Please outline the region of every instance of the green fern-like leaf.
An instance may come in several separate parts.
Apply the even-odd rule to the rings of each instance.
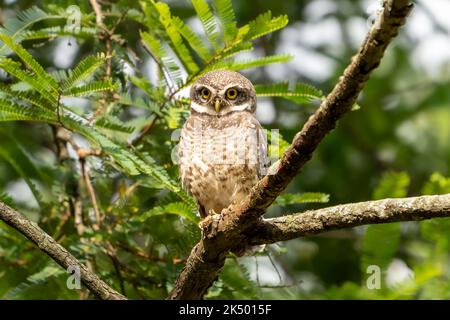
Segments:
[[[7,161],[11,166],[22,178],[26,183],[30,189],[39,205],[42,210],[45,206],[42,195],[35,184],[30,177],[31,173],[34,177],[39,176],[37,169],[34,164],[24,150],[15,144],[14,145],[10,145],[7,149],[4,145],[0,145],[0,157]]]
[[[381,199],[390,197],[391,198],[396,198],[405,197],[407,194],[407,190],[409,186],[410,182],[409,175],[405,172],[393,172],[389,171],[389,172],[384,173],[377,187],[373,193],[373,199]]]
[[[171,18],[173,24],[186,41],[197,54],[204,62],[208,61],[212,58],[210,51],[206,45],[204,44],[202,39],[195,33],[178,17],[175,16]]]
[[[228,59],[238,54],[243,52],[252,50],[253,46],[251,42],[239,42],[234,45],[229,47],[226,47],[218,56],[217,55],[215,60]]]
[[[54,114],[42,109],[26,107],[0,98],[0,121],[14,121],[19,120],[40,121],[50,123],[55,123],[56,121]]]
[[[148,79],[142,77],[130,76],[129,79],[133,84],[134,85],[140,89],[146,94],[148,99],[153,103],[163,104],[167,99],[165,89],[167,89],[163,86],[155,86],[150,83]]]
[[[13,39],[5,34],[0,34],[0,38],[12,51],[16,53],[19,57],[34,74],[39,80],[42,86],[57,93],[58,84],[56,82],[43,68],[21,45],[14,43]]]
[[[238,31],[236,24],[235,12],[232,6],[231,0],[213,0],[212,3],[218,18],[221,24],[223,29],[224,38],[225,46],[231,42],[236,38]]]
[[[278,130],[268,130],[266,131],[267,137],[267,139],[269,143],[268,149],[270,158],[280,159],[282,155],[290,145],[290,143],[286,141]]]
[[[114,117],[110,116],[104,116],[100,118],[98,118],[95,122],[95,126],[97,127],[104,128],[115,131],[127,133],[132,133],[136,129],[132,126],[127,125],[118,119]]]
[[[171,129],[176,129],[180,127],[180,123],[182,116],[183,110],[179,107],[171,104],[167,110],[167,115],[163,118],[166,120],[168,128]]]
[[[40,40],[51,39],[59,37],[70,36],[75,36],[78,38],[87,38],[96,35],[97,31],[95,28],[83,27],[75,31],[68,28],[63,27],[59,26],[55,26],[53,27],[44,28],[37,30],[28,30],[24,31],[21,35],[21,41],[30,40]]]
[[[446,177],[436,172],[431,175],[431,176],[429,180],[425,185],[423,188],[422,193],[427,195],[431,195],[442,194],[450,193],[450,177]]]
[[[247,26],[241,27],[245,30],[249,30],[247,32],[241,31],[244,34],[243,39],[245,41],[253,40],[260,37],[273,32],[282,28],[287,25],[288,21],[287,15],[283,15],[273,18],[271,11],[266,12],[260,15],[254,20],[250,21]]]
[[[42,96],[44,98],[49,102],[51,106],[56,106],[57,98],[57,93],[53,90],[49,89],[45,84],[38,80],[34,75],[22,70],[20,64],[8,58],[0,57],[0,68],[1,68],[11,75],[25,82],[31,86],[31,88],[39,92]]]
[[[241,61],[233,61],[228,68],[232,70],[240,70],[252,68],[265,66],[270,64],[287,62],[291,60],[292,56],[287,54],[282,54],[284,55],[275,55],[257,58],[249,60]]]
[[[15,208],[16,206],[13,199],[12,198],[9,194],[2,192],[0,192],[0,201],[11,207]],[[1,229],[0,231],[0,235],[3,236],[2,231]]]
[[[0,85],[0,92],[6,93],[12,101],[18,101],[18,99],[29,103],[34,106],[49,110],[53,110],[53,107],[49,105],[49,103],[38,94],[30,90],[22,91],[16,91],[21,88],[13,85],[11,86]],[[13,91],[12,88],[16,88]]]
[[[182,190],[180,185],[176,182],[168,175],[167,171],[157,164],[156,162],[150,155],[141,153],[135,152],[135,155],[130,155],[134,162],[138,167],[141,172],[149,175],[156,179],[161,183],[169,190],[173,192],[182,200],[192,208],[196,208],[196,206],[191,197],[190,197]]]
[[[61,83],[61,88],[64,90],[68,90],[79,83],[84,81],[93,75],[96,70],[105,63],[107,57],[105,54],[101,53],[94,56],[90,56],[80,61],[74,69],[68,72],[67,79]]]
[[[64,269],[52,262],[46,266],[38,272],[33,274],[27,278],[27,280],[21,283],[17,286],[7,292],[2,298],[10,300],[15,299],[20,299],[20,294],[24,293],[27,290],[33,287],[47,282],[49,279],[57,277],[65,273]]]
[[[17,42],[21,40],[25,30],[35,23],[43,20],[52,18],[56,18],[59,16],[50,15],[45,12],[39,8],[34,6],[21,12],[15,17],[7,20],[2,28],[0,28],[0,33],[5,34],[12,38]],[[0,55],[10,53],[6,50],[8,49],[6,45],[0,43]]]
[[[127,94],[118,94],[117,93],[115,102],[122,105],[135,107],[138,108],[149,110],[154,113],[161,115],[160,110],[160,106],[155,103],[151,101],[146,101],[144,98],[140,97],[133,98],[131,95]]]
[[[130,175],[146,174],[157,180],[163,186],[174,193],[184,202],[191,207],[195,208],[194,202],[181,188],[179,184],[170,177],[166,170],[156,163],[156,162],[149,154],[140,153],[136,151],[132,152],[128,151],[126,147],[116,143],[92,127],[85,121],[66,114],[62,120],[66,128],[82,135],[95,145],[111,156],[124,172]]]
[[[160,41],[153,36],[146,32],[142,32],[141,37],[144,45],[148,50],[152,56],[153,59],[155,60],[162,70],[161,71],[167,76],[168,76],[173,83],[172,83],[168,82],[165,77],[166,83],[171,88],[174,82],[179,88],[183,85],[182,72],[180,68],[176,63],[174,59],[168,53]]]
[[[255,89],[258,96],[263,97],[279,97],[287,99],[293,101],[297,103],[307,103],[315,99],[322,99],[323,95],[322,91],[316,88],[309,84],[303,83],[297,83],[293,89],[289,89],[289,82],[283,82],[281,83],[272,84],[266,85],[255,85]]]
[[[439,220],[433,219],[420,222],[420,228],[422,237],[432,243],[436,251],[446,254],[450,249],[450,235],[448,231],[450,228],[450,218],[444,218]],[[434,172],[422,189],[422,193],[428,195],[446,194],[450,192],[450,177],[446,177],[436,172]]]
[[[183,42],[183,40],[175,25],[173,24],[169,6],[167,4],[160,2],[156,3],[152,2],[159,14],[159,21],[163,26],[170,41],[169,43],[174,51],[176,53],[186,70],[191,73],[195,73],[199,71],[199,68],[192,57],[188,49]]]
[[[213,48],[218,49],[219,47],[218,41],[219,35],[219,30],[217,22],[213,13],[211,9],[205,0],[192,0],[193,5],[196,12],[202,24],[208,39]]]
[[[76,97],[87,96],[100,92],[110,90],[117,90],[119,84],[115,83],[114,82],[113,84],[111,80],[108,80],[104,81],[97,81],[91,82],[87,84],[76,87],[73,87],[68,90],[65,90],[62,95],[66,97]]]
[[[196,224],[200,221],[196,214],[196,210],[194,210],[183,202],[174,202],[162,206],[158,206],[151,209],[141,214],[137,219],[138,221],[142,222],[146,221],[150,218],[155,216],[169,214],[173,215],[177,215],[189,220]]]

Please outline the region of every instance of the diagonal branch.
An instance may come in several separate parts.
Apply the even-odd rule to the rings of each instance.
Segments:
[[[261,216],[265,211],[311,158],[314,151],[325,136],[334,129],[339,119],[345,114],[350,111],[371,73],[379,64],[389,43],[397,35],[399,27],[403,25],[412,7],[409,0],[385,0],[383,4],[384,9],[363,43],[358,52],[353,58],[336,85],[315,113],[311,116],[302,129],[294,138],[292,143],[275,167],[273,174],[265,176],[255,187],[250,195],[241,206],[239,215],[244,217],[240,220],[250,220],[256,215]]]
[[[450,194],[438,195],[391,199],[387,199],[340,205],[316,210],[313,210],[302,213],[265,220],[258,225],[248,236],[252,245],[273,243],[279,241],[283,241],[316,234],[332,230],[348,228],[364,225],[405,221],[419,221],[434,218],[450,217]]]
[[[125,297],[110,287],[96,275],[90,271],[65,249],[37,225],[16,211],[0,201],[0,219],[24,235],[62,267],[66,270],[70,267],[80,271],[79,273],[81,280],[88,289],[97,297],[104,300],[125,300]]]
[[[322,140],[336,125],[338,120],[346,113],[350,111],[370,74],[379,64],[390,41],[397,35],[399,27],[404,24],[407,16],[412,8],[410,0],[384,0],[383,5],[383,10],[358,51],[332,91],[322,103],[316,112],[311,116],[302,129],[295,137],[292,143],[272,170],[272,174],[261,179],[246,199],[240,204],[231,206],[223,212],[223,217],[218,215],[208,217],[202,222],[203,232],[202,239],[193,249],[184,268],[177,279],[175,286],[168,299],[200,299],[215,280],[225,261],[226,254],[229,250],[238,246],[248,240],[243,233],[258,224],[259,218],[311,158],[314,151]]]

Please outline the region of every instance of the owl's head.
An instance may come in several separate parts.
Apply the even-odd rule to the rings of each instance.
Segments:
[[[201,77],[192,85],[190,93],[191,107],[191,111],[199,113],[220,116],[233,112],[240,111],[244,111],[255,112],[256,106],[256,93],[253,85],[248,79],[239,73],[233,71],[223,70],[208,72]]]

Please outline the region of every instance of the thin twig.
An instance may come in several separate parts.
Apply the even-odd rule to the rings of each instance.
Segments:
[[[156,123],[156,122],[159,117],[155,114],[152,120],[148,125],[144,126],[138,134],[128,143],[128,147],[133,147],[140,143],[148,133],[149,133]]]
[[[95,215],[95,223],[92,224],[94,230],[98,230],[100,228],[102,220],[102,216],[101,214],[98,206],[96,194],[86,167],[85,158],[80,158],[79,162],[80,162],[81,173],[87,189]]]
[[[278,269],[276,265],[269,252],[267,252],[267,256],[269,259],[269,260],[277,274],[279,279],[279,283],[282,284],[282,278],[281,274]]]
[[[90,3],[95,13],[96,18],[96,22],[99,27],[103,27],[103,15],[101,10],[101,6],[98,4],[97,0],[90,0]]]

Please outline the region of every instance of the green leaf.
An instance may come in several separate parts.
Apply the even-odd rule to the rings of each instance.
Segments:
[[[104,116],[96,119],[95,124],[96,127],[104,128],[115,131],[127,133],[131,133],[135,131],[135,127],[126,124],[117,118],[112,116]]]
[[[194,210],[189,206],[185,203],[181,202],[174,202],[162,206],[158,206],[151,209],[141,214],[137,219],[138,221],[143,222],[147,221],[149,218],[160,215],[171,214],[180,216],[187,219],[196,224],[200,221],[196,214],[196,210]]]
[[[4,144],[0,144],[0,157],[7,161],[15,171],[19,174],[29,187],[39,205],[41,209],[45,207],[42,195],[31,178],[33,177],[37,178],[41,176],[33,162],[23,149],[18,144],[14,143],[15,144],[9,144],[7,148]]]
[[[177,28],[178,32],[182,35],[185,40],[204,62],[211,60],[211,54],[207,46],[203,43],[202,39],[187,26],[179,17],[173,16],[172,21],[173,25]]]
[[[422,193],[426,195],[430,195],[445,194],[450,193],[450,177],[448,178],[447,178],[436,172],[431,175],[431,176],[428,182],[427,182],[423,188]]]
[[[271,158],[280,159],[282,155],[290,145],[290,143],[285,140],[281,134],[278,129],[271,129],[273,130],[268,130],[266,131],[267,137],[267,139],[269,143],[268,153]]]
[[[26,107],[0,98],[0,122],[3,121],[29,120],[34,121],[41,121],[49,123],[55,123],[56,121],[54,114],[42,109]]]
[[[273,32],[282,28],[287,25],[288,21],[287,15],[283,15],[273,18],[271,11],[259,15],[256,19],[252,21],[247,25],[241,28],[248,30],[248,32],[242,32],[246,34],[243,38],[244,41],[252,40]]]
[[[126,173],[132,175],[136,175],[143,173],[148,175],[155,179],[163,185],[169,190],[173,192],[188,205],[195,209],[196,206],[191,197],[190,197],[182,190],[180,185],[170,177],[166,170],[156,163],[156,161],[148,154],[135,151],[133,152],[128,151],[126,147],[116,143],[84,122],[65,116],[63,119],[64,125],[69,129],[77,132],[81,134],[85,137],[92,143],[99,146],[104,151],[109,154]]]
[[[147,96],[150,101],[157,103],[162,103],[166,101],[167,99],[165,91],[166,88],[163,86],[155,86],[150,83],[148,79],[142,77],[130,76],[129,79],[133,84],[144,92]]]
[[[295,102],[300,104],[303,103],[307,103],[315,99],[322,99],[323,95],[322,91],[316,88],[309,84],[303,83],[296,83],[295,87],[292,89],[289,88],[289,82],[282,82],[278,83],[266,85],[255,85],[256,94],[260,97],[279,97],[287,99]]]
[[[53,39],[59,37],[72,36],[76,36],[77,39],[86,39],[95,36],[98,32],[96,28],[85,27],[81,27],[78,29],[73,29],[65,27],[57,26],[53,26],[55,27],[50,27],[44,28],[37,30],[27,30],[22,33],[20,37],[21,41],[38,40]]]
[[[57,99],[57,93],[49,88],[43,83],[37,79],[36,79],[35,75],[26,72],[22,70],[20,64],[10,59],[6,58],[0,57],[0,68],[4,69],[8,73],[17,78],[27,83],[35,90],[39,92],[42,96],[44,98],[50,102],[50,105],[56,107]]]
[[[263,57],[241,61],[233,61],[228,68],[229,69],[238,71],[239,70],[247,69],[256,67],[260,67],[276,63],[282,63],[287,62],[291,60],[292,56],[288,54],[285,54],[281,55],[275,55]]]
[[[159,105],[158,105],[151,101],[147,101],[140,97],[133,98],[131,95],[127,94],[123,94],[117,93],[115,102],[122,105],[128,106],[132,106],[138,108],[149,110],[155,113],[159,113]]]
[[[450,218],[437,219],[439,220],[434,219],[426,221],[422,221],[420,224],[421,233],[424,239],[431,241],[436,249],[435,250],[444,254],[448,253],[450,249],[450,233],[448,232],[450,229]],[[423,187],[422,193],[426,195],[433,195],[450,193],[450,177],[448,178],[436,172],[432,174],[428,182]]]
[[[179,87],[183,85],[182,72],[180,68],[176,63],[174,59],[168,54],[166,50],[158,39],[146,32],[141,32],[141,38],[144,45],[150,53],[152,57],[156,62],[159,66],[164,74],[169,77],[171,81]],[[171,87],[173,85],[163,77],[166,82],[167,86]]]
[[[111,79],[106,81],[97,81],[91,82],[87,84],[76,87],[73,87],[69,89],[64,91],[62,95],[66,97],[72,97],[70,96],[76,97],[87,96],[100,92],[110,90],[117,90],[118,86],[118,83],[112,83]]]
[[[208,39],[212,46],[217,49],[219,48],[218,40],[219,36],[219,30],[216,19],[211,10],[209,6],[205,0],[192,0],[193,5],[196,12],[202,24]]]
[[[235,13],[232,6],[231,0],[213,0],[212,3],[218,18],[222,26],[224,35],[224,41],[226,46],[229,43],[234,40],[237,35],[238,31],[236,24],[236,20]]]
[[[137,166],[140,171],[151,176],[161,183],[169,190],[173,192],[182,200],[188,205],[192,208],[196,208],[196,205],[190,196],[187,195],[182,189],[179,183],[173,180],[169,175],[166,170],[159,166],[153,158],[149,154],[145,153],[140,153],[136,151],[134,155],[130,155],[130,157],[134,162]]]
[[[4,34],[0,34],[0,39],[14,52],[18,55],[20,59],[21,59],[40,81],[41,85],[51,92],[52,88],[56,94],[58,88],[58,84],[56,82],[44,69],[21,45],[15,44],[12,38]]]
[[[19,91],[11,90],[12,86],[6,86],[0,85],[0,91],[1,91],[7,94],[10,98],[15,100],[20,99],[25,101],[35,106],[48,110],[53,110],[53,107],[44,99],[38,94],[34,92],[30,91]]]
[[[289,205],[295,204],[310,203],[327,203],[329,200],[329,196],[328,194],[320,193],[300,193],[298,194],[282,194],[274,201],[274,205],[284,206]]]
[[[258,297],[256,284],[251,280],[250,273],[244,265],[239,263],[239,259],[226,259],[225,265],[221,271],[219,278],[222,283],[223,291],[229,292],[227,296],[225,292],[223,294],[226,299],[257,299]]]
[[[20,299],[20,294],[27,290],[31,287],[48,282],[49,279],[59,276],[65,273],[64,269],[57,265],[53,262],[52,262],[46,266],[38,272],[31,275],[31,276],[27,277],[27,281],[23,282],[17,286],[8,291],[2,298],[9,300],[16,299]]]
[[[92,127],[83,119],[73,114],[67,113],[61,116],[61,120],[66,128],[72,131],[77,132],[85,137],[92,143],[98,146],[113,158],[116,162],[127,174],[136,175],[142,173],[150,175],[175,194],[187,204],[193,208],[197,207],[192,199],[182,190],[180,185],[170,177],[166,170],[157,164],[155,160],[150,155],[136,151],[133,153],[128,151],[126,147],[116,143]],[[8,101],[0,99],[0,121],[23,120],[41,121],[49,123],[56,123],[55,115],[49,115],[45,110],[37,109],[32,109],[14,104]]]
[[[152,2],[159,13],[159,19],[160,23],[165,27],[166,33],[170,40],[170,44],[172,48],[176,53],[185,68],[191,73],[195,73],[199,71],[199,68],[193,59],[190,53],[188,48],[184,45],[183,40],[175,25],[173,24],[169,6],[167,4],[160,2],[154,3]]]
[[[218,61],[225,59],[228,59],[238,54],[243,52],[252,50],[253,46],[251,42],[239,42],[235,44],[235,45],[227,47],[222,51],[218,53],[215,57],[215,60]]]
[[[357,110],[361,109],[361,106],[357,103],[355,102],[353,105],[351,110],[353,111],[357,111]]]
[[[378,185],[375,189],[373,193],[373,199],[394,198],[398,198],[407,196],[407,192],[410,182],[410,178],[406,172],[387,172],[383,174],[381,179]]]
[[[222,70],[224,69],[237,71],[257,67],[261,67],[269,64],[286,62],[291,59],[291,55],[274,55],[272,56],[262,57],[258,58],[240,61],[230,60],[220,60],[215,63],[211,64],[205,68],[205,71]]]
[[[68,72],[68,76],[66,80],[61,83],[61,88],[65,91],[71,89],[75,85],[87,79],[92,76],[97,69],[105,63],[107,57],[104,53],[100,53],[95,56],[89,56],[78,63],[76,67],[72,70]]]
[[[6,193],[4,193],[0,192],[0,201],[13,208],[17,207],[16,206],[11,196]],[[0,228],[0,235],[2,235],[3,237],[2,231]]]
[[[21,36],[26,29],[35,23],[46,19],[53,18],[57,18],[58,16],[49,15],[36,6],[33,6],[28,9],[18,13],[16,17],[7,19],[5,22],[4,27],[0,29],[0,33],[6,34],[12,38],[17,42],[21,40]],[[6,49],[8,48],[4,45],[0,47],[0,54],[7,54]]]
[[[182,114],[183,112],[182,108],[172,104],[173,105],[170,105],[167,111],[167,115],[163,118],[167,121],[167,125],[169,129],[176,129],[180,127],[180,122],[182,118]]]
[[[367,226],[364,236],[362,249],[361,270],[362,274],[367,274],[367,267],[370,265],[377,265],[381,270],[385,271],[392,259],[395,255],[400,242],[400,223],[388,223],[390,224],[374,225]]]

